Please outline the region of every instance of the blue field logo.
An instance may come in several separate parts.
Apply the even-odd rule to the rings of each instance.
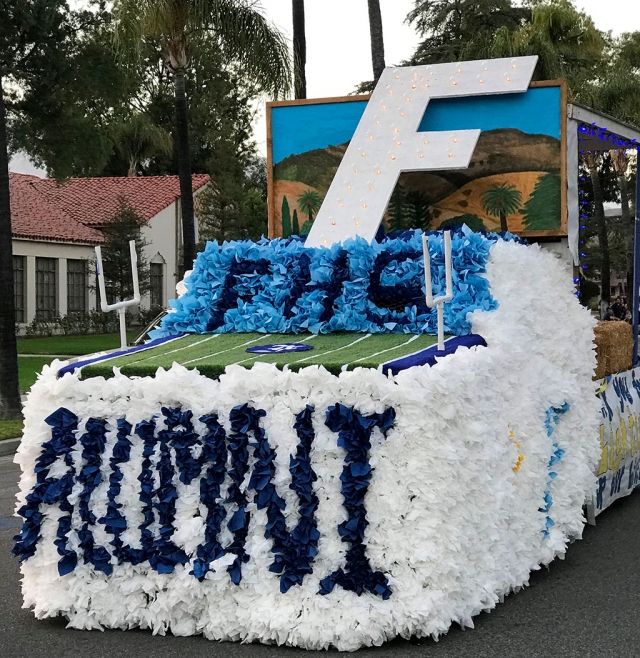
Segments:
[[[290,353],[307,351],[313,349],[313,346],[301,343],[289,343],[285,344],[279,344],[261,345],[247,348],[246,351],[248,353],[269,355]]]

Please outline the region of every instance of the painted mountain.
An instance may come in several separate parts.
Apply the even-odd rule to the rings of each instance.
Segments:
[[[515,233],[561,229],[561,141],[548,135],[526,133],[516,129],[498,129],[482,132],[469,167],[463,170],[407,173],[402,174],[390,201],[385,217],[386,230],[413,228],[434,229],[464,222],[474,229],[500,230],[505,228]],[[283,223],[284,233],[307,232],[335,174],[348,145],[348,143],[289,156],[274,166],[274,185],[276,220]]]

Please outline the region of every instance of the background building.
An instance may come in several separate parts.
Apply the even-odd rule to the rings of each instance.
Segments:
[[[10,173],[10,180],[13,245],[14,288],[17,322],[21,325],[30,324],[34,318],[45,321],[74,312],[81,313],[96,308],[96,292],[89,277],[95,257],[94,247],[105,240],[101,228],[114,218],[122,201],[126,201],[146,222],[141,232],[148,245],[145,250],[150,269],[150,292],[143,297],[142,307],[166,306],[167,300],[175,296],[180,247],[182,242],[179,180],[177,176],[78,178],[63,182],[24,174]],[[210,182],[209,175],[193,175],[194,195]]]

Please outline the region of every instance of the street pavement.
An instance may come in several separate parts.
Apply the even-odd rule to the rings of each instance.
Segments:
[[[493,611],[476,617],[476,629],[463,631],[455,627],[437,643],[431,640],[395,640],[380,647],[358,651],[357,658],[455,658],[555,658],[592,657],[640,658],[640,491],[617,502],[598,518],[597,527],[586,527],[583,539],[570,547],[566,558],[532,575],[529,587],[509,597]],[[209,642],[201,637],[178,638],[154,636],[149,631],[66,631],[64,619],[36,620],[30,611],[22,610],[18,564],[11,554],[12,537],[19,527],[18,519],[12,518],[19,470],[9,456],[0,459],[0,658],[163,658],[167,657],[210,658],[297,658],[311,654],[298,649],[250,644]]]

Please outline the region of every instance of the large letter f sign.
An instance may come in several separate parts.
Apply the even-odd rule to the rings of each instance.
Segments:
[[[481,130],[469,130],[434,132],[417,132],[430,99],[525,92],[528,88],[537,60],[536,56],[526,57],[385,69],[370,99],[306,241],[308,247],[327,246],[359,235],[370,242],[374,239],[392,193],[401,172],[468,168]]]

